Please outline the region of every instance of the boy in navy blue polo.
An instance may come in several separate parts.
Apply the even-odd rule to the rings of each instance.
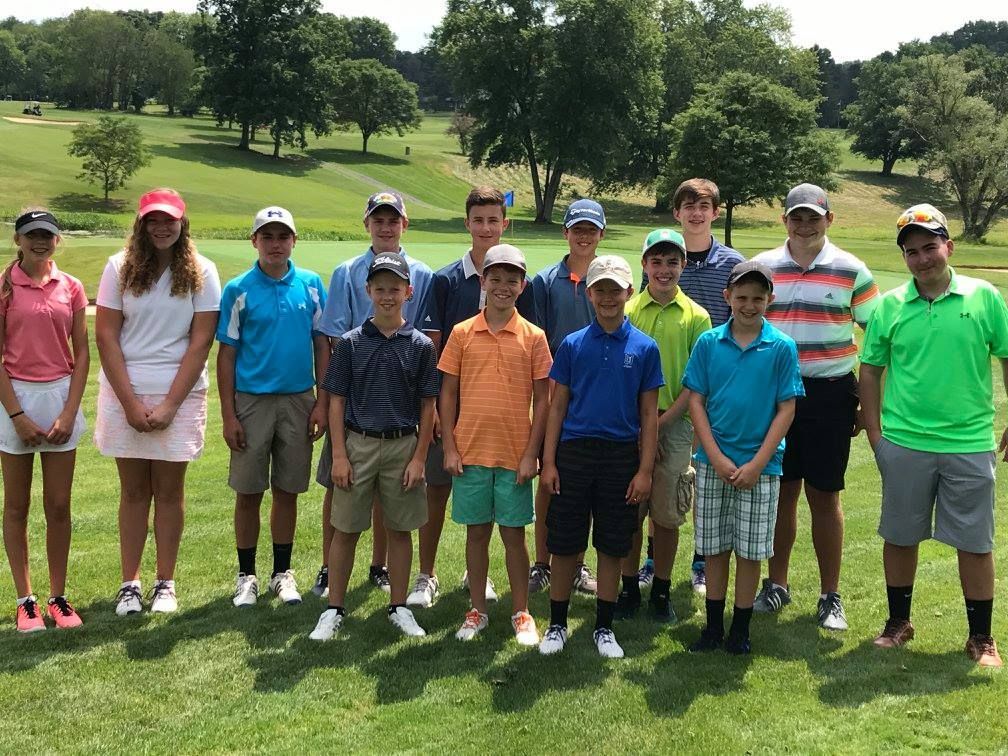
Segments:
[[[318,328],[326,298],[323,283],[316,273],[295,268],[290,259],[296,240],[296,229],[290,213],[281,207],[266,207],[254,219],[251,240],[259,256],[250,270],[227,283],[221,297],[222,313],[215,338],[220,342],[217,365],[224,438],[231,450],[229,484],[236,492],[235,529],[239,568],[233,602],[236,607],[256,604],[259,590],[255,564],[260,525],[260,508],[266,488],[272,489],[271,528],[274,560],[270,588],[287,605],[302,602],[290,565],[296,522],[297,495],[308,489],[313,442],[323,435],[327,422],[325,397],[314,398],[315,381],[326,373],[329,354],[328,341]]]
[[[387,535],[390,596],[389,621],[409,637],[426,635],[405,604],[412,557],[411,533],[427,521],[424,468],[434,420],[434,409],[439,387],[436,350],[432,341],[402,318],[403,305],[411,294],[409,266],[400,254],[377,254],[371,262],[366,286],[375,314],[338,341],[322,386],[330,394],[329,413],[333,492],[331,521],[335,531],[328,557],[328,608],[322,613],[310,639],[322,641],[332,638],[343,622],[346,593],[359,537],[371,524],[375,496],[381,503]]]
[[[701,334],[688,360],[682,384],[692,392],[688,409],[701,445],[697,452],[696,550],[707,559],[706,626],[690,651],[699,652],[722,648],[737,655],[750,652],[749,628],[762,560],[773,555],[773,540],[785,436],[794,416],[796,397],[804,395],[795,342],[770,324],[763,316],[774,295],[771,269],[752,260],[734,266],[724,295],[733,315],[726,324]],[[733,620],[727,640],[724,636],[724,618],[731,552],[736,554],[735,601]]]
[[[550,348],[551,354],[555,355],[566,336],[591,324],[595,314],[585,283],[588,267],[596,257],[596,251],[605,234],[606,220],[601,204],[589,199],[579,199],[572,203],[565,212],[563,233],[568,246],[568,253],[557,263],[541,271],[533,278],[532,285],[535,313],[534,323],[545,331]],[[535,559],[530,569],[529,593],[538,592],[550,586],[551,574],[550,554],[547,547],[545,517],[552,493],[539,482],[535,501]],[[573,586],[577,591],[590,595],[596,594],[597,582],[584,562],[582,554],[573,576]]]
[[[499,244],[501,236],[508,226],[504,196],[499,190],[489,186],[478,186],[471,190],[465,201],[465,226],[471,237],[471,248],[462,258],[437,271],[434,276],[426,314],[418,325],[433,341],[440,355],[455,325],[478,315],[486,304],[486,295],[481,284],[484,257],[490,248]],[[419,569],[406,605],[430,607],[438,596],[440,588],[435,569],[435,563],[446,514],[446,505],[452,489],[452,477],[444,468],[443,448],[436,424],[434,438],[429,449],[426,470],[428,506],[428,522],[419,530]],[[531,289],[528,285],[517,298],[516,307],[521,316],[533,322],[535,317]],[[486,600],[497,601],[497,596],[492,581],[487,579]],[[462,581],[467,588],[467,574]]]
[[[556,383],[545,437],[541,483],[552,495],[546,518],[548,551],[552,554],[551,623],[539,646],[542,654],[562,652],[567,639],[567,616],[573,576],[580,555],[587,549],[589,530],[598,556],[597,612],[594,637],[600,656],[620,659],[624,654],[612,631],[622,560],[630,551],[639,504],[649,498],[657,445],[658,389],[664,385],[657,342],[631,325],[624,315],[624,305],[633,291],[633,274],[628,263],[620,256],[600,256],[593,261],[586,272],[587,288],[596,315],[592,323],[565,338],[557,351],[550,377]]]

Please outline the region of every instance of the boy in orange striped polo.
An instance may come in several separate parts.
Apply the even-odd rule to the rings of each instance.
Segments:
[[[521,250],[505,243],[489,248],[484,259],[482,286],[486,294],[486,307],[477,315],[454,326],[438,364],[443,376],[439,405],[445,469],[453,475],[452,520],[467,527],[466,558],[472,607],[455,637],[469,641],[488,626],[485,590],[493,525],[497,522],[503,544],[513,606],[512,626],[519,645],[538,645],[538,631],[527,609],[529,558],[523,529],[534,521],[532,480],[538,473],[537,455],[544,436],[549,400],[548,375],[553,362],[545,333],[516,312],[515,302],[526,286],[526,261]]]

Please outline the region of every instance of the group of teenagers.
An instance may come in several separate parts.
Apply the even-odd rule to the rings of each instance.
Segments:
[[[706,621],[690,652],[750,653],[751,614],[778,611],[792,602],[788,577],[800,493],[805,490],[820,578],[817,621],[827,631],[848,629],[839,589],[844,523],[840,499],[852,438],[865,429],[883,480],[880,533],[890,615],[874,644],[897,648],[914,637],[910,614],[919,543],[931,537],[956,548],[969,628],[966,652],[981,666],[1002,665],[992,634],[995,441],[991,356],[1008,372],[1008,307],[993,285],[955,273],[948,263],[954,247],[944,214],[928,204],[914,205],[898,217],[896,240],[912,279],[881,296],[868,267],[826,236],[834,217],[825,191],[809,183],[793,187],[783,203],[784,244],[747,260],[711,235],[721,202],[715,183],[695,177],[678,186],[672,208],[682,230],[657,228],[643,240],[641,288],[623,256],[596,254],[607,230],[603,206],[591,199],[576,200],[564,212],[564,258],[531,277],[523,251],[500,240],[509,223],[503,193],[485,185],[471,190],[464,208],[471,249],[436,273],[400,245],[409,222],[403,197],[390,189],[368,197],[363,217],[371,248],[335,268],[329,282],[293,264],[296,222],[284,207],[264,207],[252,221],[253,265],[222,288],[215,266],[195,250],[183,197],[169,188],[144,193],[125,249],[109,258],[99,284],[95,330],[101,366],[93,442],[118,467],[122,581],[114,609],[120,617],[144,611],[140,572],[152,505],[157,574],[146,604],[151,612],[176,611],[175,566],[183,528],[185,469],[202,452],[207,418],[208,356],[215,337],[223,436],[229,448],[238,569],[233,605],[254,606],[261,594],[256,563],[263,495],[271,491],[272,592],[287,605],[302,602],[291,564],[299,495],[310,488],[314,442],[325,437],[314,478],[324,487],[322,565],[311,590],[328,603],[309,637],[324,642],[338,633],[346,618],[346,595],[360,535],[373,529],[370,582],[389,593],[388,620],[406,636],[425,635],[413,609],[431,607],[441,592],[435,563],[450,497],[452,521],[466,527],[464,584],[472,604],[455,636],[467,642],[487,628],[496,589],[487,572],[494,524],[502,540],[516,642],[552,655],[565,649],[571,592],[596,594],[594,641],[602,657],[623,657],[613,626],[638,614],[649,586],[648,612],[655,621],[676,622],[669,594],[680,529],[694,512],[693,590],[705,597]],[[3,271],[0,310],[4,542],[17,594],[16,627],[23,632],[80,626],[82,620],[66,596],[71,490],[89,361],[84,288],[53,261],[62,231],[45,208],[29,208],[15,220],[16,259]],[[29,577],[27,525],[35,451],[41,457],[50,597],[40,606]],[[549,590],[550,618],[542,636],[528,609],[529,593]],[[736,570],[731,625],[724,629],[731,554]],[[590,536],[597,555],[596,577],[584,562]],[[418,530],[419,566],[411,582],[414,531]],[[529,557],[525,528],[534,526],[534,559]],[[859,357],[854,324],[865,330]]]

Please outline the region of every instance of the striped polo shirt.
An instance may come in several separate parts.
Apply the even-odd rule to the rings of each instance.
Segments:
[[[587,288],[585,282],[571,273],[567,265],[568,254],[561,261],[537,273],[532,281],[532,285],[535,314],[535,322],[546,334],[551,353],[555,355],[566,336],[587,326],[594,320],[594,309],[587,295]]]
[[[531,433],[530,410],[534,381],[548,379],[552,360],[544,332],[514,311],[509,322],[495,334],[490,331],[483,312],[454,326],[444,349],[438,367],[442,372],[459,377],[459,408],[454,433],[463,464],[517,470]]]
[[[775,301],[767,308],[766,317],[776,327],[794,339],[797,344],[802,376],[811,378],[844,376],[855,368],[858,351],[854,337],[854,322],[864,328],[878,302],[880,294],[869,269],[861,260],[837,247],[826,238],[825,245],[806,270],[798,265],[791,256],[786,241],[784,246],[758,254],[753,259],[770,267],[773,271]]]
[[[419,425],[422,398],[437,397],[439,386],[435,348],[430,338],[406,323],[391,337],[385,337],[369,317],[362,325],[348,332],[336,344],[322,387],[331,393],[346,398],[345,421],[365,430],[382,431]]]

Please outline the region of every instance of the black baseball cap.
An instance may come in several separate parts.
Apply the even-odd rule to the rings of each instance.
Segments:
[[[41,210],[25,212],[16,219],[15,224],[15,234],[22,235],[34,230],[44,230],[58,236],[61,233],[58,222],[54,215],[47,211]]]
[[[407,261],[399,253],[382,253],[374,256],[368,269],[367,280],[369,280],[377,273],[383,271],[388,271],[396,274],[408,283],[410,279],[409,269]]]
[[[407,214],[402,196],[397,192],[390,190],[384,190],[373,194],[368,198],[364,218],[366,219],[380,207],[390,207],[396,211],[401,217],[407,218]]]
[[[727,282],[727,287],[731,287],[737,283],[742,279],[751,276],[763,279],[771,292],[773,289],[773,274],[770,268],[763,264],[752,260],[739,263],[733,267]]]

